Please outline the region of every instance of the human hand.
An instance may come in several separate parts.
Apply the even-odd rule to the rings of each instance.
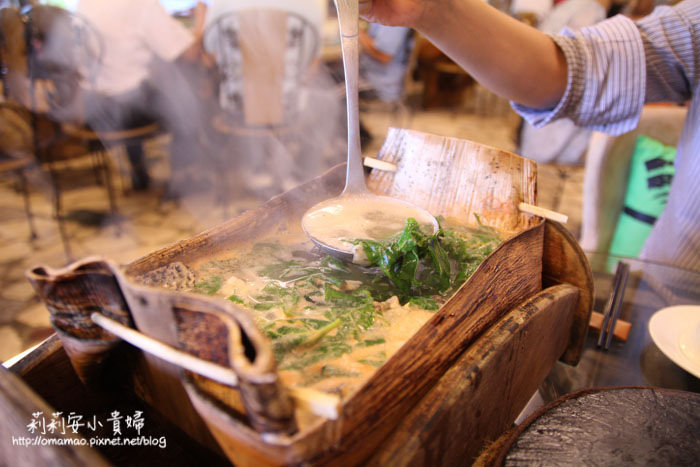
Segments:
[[[425,0],[359,0],[359,11],[361,16],[368,21],[375,22],[391,26],[403,26],[414,27],[416,23],[421,17],[429,2]]]

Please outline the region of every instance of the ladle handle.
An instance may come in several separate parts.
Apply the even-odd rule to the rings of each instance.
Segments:
[[[358,0],[335,0],[340,28],[341,44],[345,75],[347,110],[348,142],[348,154],[346,178],[346,183],[343,194],[367,192],[364,176],[361,151],[359,119],[359,91],[358,87],[359,71],[359,47],[358,43],[359,25],[359,5]]]

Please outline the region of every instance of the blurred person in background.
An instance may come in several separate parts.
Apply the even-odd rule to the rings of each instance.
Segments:
[[[369,82],[370,89],[360,91],[360,97],[364,99],[377,99],[389,103],[396,103],[402,98],[405,78],[412,49],[414,45],[413,30],[409,28],[397,26],[386,26],[376,23],[371,23],[366,30],[360,28],[359,33],[360,55],[359,68],[360,76]],[[360,129],[361,143],[364,147],[372,141],[372,134],[360,120]]]
[[[237,57],[233,58],[227,57],[230,63],[223,63],[224,55],[232,53],[226,49],[233,46],[228,37],[221,37],[220,27],[226,28],[231,27],[240,34],[240,28],[233,23],[222,25],[217,23],[221,18],[235,13],[256,10],[274,10],[291,13],[298,16],[309,23],[315,37],[305,37],[293,44],[287,44],[288,52],[294,53],[299,51],[291,49],[306,49],[317,46],[316,52],[320,52],[320,42],[324,22],[327,12],[327,4],[325,0],[213,0],[207,5],[203,42],[205,50],[219,60],[222,66],[241,67],[241,58]],[[222,69],[219,86],[219,100],[222,107],[234,112],[241,111],[240,97],[243,93],[241,81],[241,69],[234,70]],[[260,31],[259,36],[263,41],[266,37],[274,36],[274,31]],[[260,44],[260,50],[254,51],[260,55],[269,53],[265,44]],[[239,48],[243,45],[240,42],[234,46]],[[254,18],[258,21],[265,21],[260,18]],[[251,46],[250,42],[246,42],[247,47]],[[228,30],[223,34],[231,34]],[[271,71],[275,66],[270,66]]]
[[[512,0],[510,3],[510,14],[521,21],[536,28],[542,20],[548,16],[556,1],[550,0]],[[503,3],[504,2],[493,1],[488,2],[498,8],[499,3]]]
[[[208,0],[205,24],[205,29],[211,25],[216,19],[225,14],[236,11],[255,9],[276,9],[294,13],[307,19],[319,33],[322,29],[327,12],[327,0]]]
[[[363,77],[368,80],[371,85],[371,91],[381,100],[385,102],[393,102],[398,100],[402,97],[404,80],[413,44],[413,32],[410,28],[394,26],[386,26],[372,22],[366,30],[360,30],[359,41],[361,47],[360,68]]]
[[[75,11],[90,22],[102,36],[103,52],[94,85],[94,92],[86,93],[84,100],[86,121],[98,132],[129,129],[158,121],[173,136],[170,147],[171,183],[183,183],[181,172],[201,154],[198,142],[202,108],[196,91],[188,80],[182,63],[197,62],[200,58],[201,45],[198,41],[197,32],[193,33],[168,14],[158,0],[122,0],[116,1],[80,0]],[[127,145],[126,150],[132,166],[132,186],[136,191],[149,188],[150,179],[145,163],[142,145],[137,142]]]
[[[665,210],[656,223],[640,255],[642,259],[671,264],[680,268],[700,270],[700,154],[700,84],[700,0],[684,0],[671,7],[663,6],[638,21],[619,15],[578,31],[565,30],[556,35],[547,35],[502,13],[480,0],[360,0],[360,12],[366,19],[384,24],[413,27],[439,47],[479,81],[495,92],[513,101],[513,107],[535,126],[542,126],[561,117],[571,118],[576,124],[618,135],[637,127],[644,102],[690,102],[685,126],[677,146],[676,171]]]

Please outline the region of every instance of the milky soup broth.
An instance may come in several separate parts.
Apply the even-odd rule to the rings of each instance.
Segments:
[[[360,238],[382,241],[402,230],[407,218],[414,217],[423,230],[432,233],[434,218],[426,211],[399,199],[382,196],[351,195],[338,198],[333,198],[318,204],[312,210],[307,213],[302,221],[302,226],[305,231],[329,247],[343,251],[351,250],[353,246],[353,239]]]
[[[281,379],[287,385],[313,388],[346,396],[356,389],[415,333],[455,291],[457,286],[443,293],[411,298],[400,292],[386,277],[378,267],[364,267],[338,260],[322,253],[300,230],[277,236],[268,236],[248,245],[239,246],[229,254],[195,266],[195,285],[192,291],[227,299],[250,311],[257,324],[270,340],[275,354]],[[481,254],[485,257],[501,239],[482,242],[476,238],[474,245],[481,245]],[[450,230],[468,239],[471,233],[465,228],[449,222]]]

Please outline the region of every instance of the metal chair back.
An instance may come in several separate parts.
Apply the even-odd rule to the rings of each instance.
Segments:
[[[220,75],[219,104],[233,123],[255,128],[274,128],[286,125],[293,120],[299,108],[299,91],[310,68],[320,49],[320,32],[305,18],[292,12],[270,9],[254,9],[228,13],[221,16],[206,29],[204,39],[209,51],[215,55]]]

